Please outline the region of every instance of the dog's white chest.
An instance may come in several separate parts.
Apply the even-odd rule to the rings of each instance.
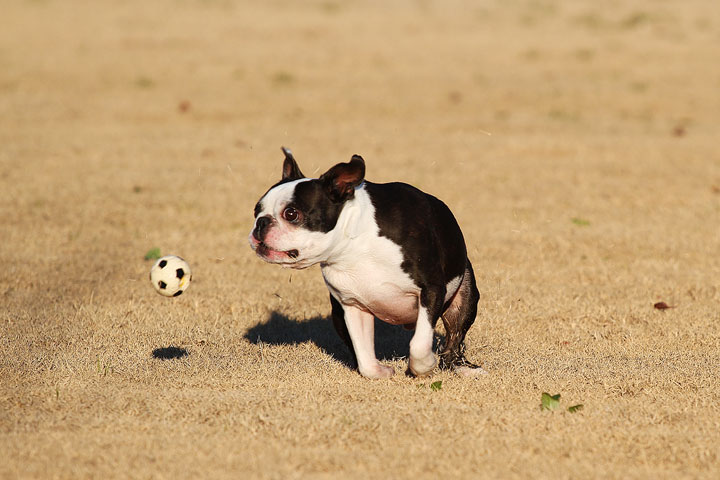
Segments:
[[[343,254],[340,261],[322,267],[322,274],[330,292],[340,303],[356,307],[370,312],[382,320],[396,324],[411,323],[417,320],[419,289],[401,267],[403,257],[399,246],[384,237],[372,235],[366,235],[354,240],[351,248]]]

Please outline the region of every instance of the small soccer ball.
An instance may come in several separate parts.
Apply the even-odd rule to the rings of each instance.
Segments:
[[[170,254],[159,259],[152,267],[150,273],[150,280],[156,291],[162,295],[170,297],[175,297],[181,295],[188,287],[192,279],[192,273],[189,265],[184,259]]]

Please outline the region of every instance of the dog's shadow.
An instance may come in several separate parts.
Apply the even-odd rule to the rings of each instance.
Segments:
[[[331,318],[318,316],[303,320],[294,320],[278,312],[272,312],[268,320],[258,324],[248,330],[245,334],[245,338],[253,344],[284,345],[293,345],[311,342],[335,359],[352,368],[356,366],[350,351],[334,329]],[[400,327],[375,319],[375,343],[376,355],[379,360],[390,360],[407,357],[409,350],[409,342],[414,332],[406,330]],[[434,343],[436,347],[440,340],[436,334]]]

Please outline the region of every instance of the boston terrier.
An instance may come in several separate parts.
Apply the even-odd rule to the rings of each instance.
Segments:
[[[376,184],[365,180],[365,161],[355,154],[349,162],[335,165],[317,179],[305,178],[289,149],[282,148],[285,155],[281,179],[264,194],[254,208],[255,223],[249,237],[250,246],[264,261],[299,270],[318,263],[330,294],[333,325],[354,356],[361,375],[368,378],[385,378],[394,374],[394,368],[378,363],[374,346],[374,317],[415,331],[409,345],[409,371],[417,377],[431,374],[438,362],[432,350],[435,324],[442,318],[446,334],[444,345],[439,355],[439,367],[470,376],[486,374],[483,369],[464,358],[464,339],[476,316],[479,294],[461,229],[448,207],[440,200],[405,183]]]

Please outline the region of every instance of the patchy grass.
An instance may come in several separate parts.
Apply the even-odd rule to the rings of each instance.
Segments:
[[[135,86],[141,89],[147,89],[152,88],[156,86],[156,84],[155,80],[149,77],[145,76],[140,76],[136,78],[134,82]]]
[[[296,82],[296,77],[292,73],[286,72],[276,72],[272,77],[272,81],[274,84],[279,86],[284,85],[288,85],[292,84]]]
[[[590,225],[590,221],[586,219],[578,217],[573,217],[572,219],[571,217],[571,222],[576,225],[581,227],[588,226]]]
[[[720,255],[716,220],[720,212],[720,159],[717,146],[719,64],[712,36],[720,10],[706,1],[622,4],[606,9],[589,2],[490,2],[468,10],[434,2],[340,3],[337,15],[323,3],[194,1],[85,2],[80,9],[58,2],[6,2],[2,9],[0,85],[15,85],[0,94],[0,422],[0,478],[187,478],[719,478]],[[462,227],[481,296],[477,319],[468,334],[466,355],[490,373],[474,380],[439,371],[422,381],[406,375],[410,331],[377,322],[376,349],[382,362],[395,368],[395,377],[382,381],[363,380],[350,366],[353,360],[331,326],[328,293],[317,267],[293,272],[260,262],[247,245],[254,203],[280,177],[282,144],[292,149],[305,174],[315,176],[355,153],[365,156],[369,181],[408,181],[445,201]],[[147,279],[151,262],[142,259],[150,246],[181,253],[193,267],[193,288],[174,300],[157,295]],[[640,12],[673,19],[670,42],[656,18],[635,17]],[[559,397],[553,413],[537,410],[545,392]],[[178,101],[193,101],[184,115]]]

